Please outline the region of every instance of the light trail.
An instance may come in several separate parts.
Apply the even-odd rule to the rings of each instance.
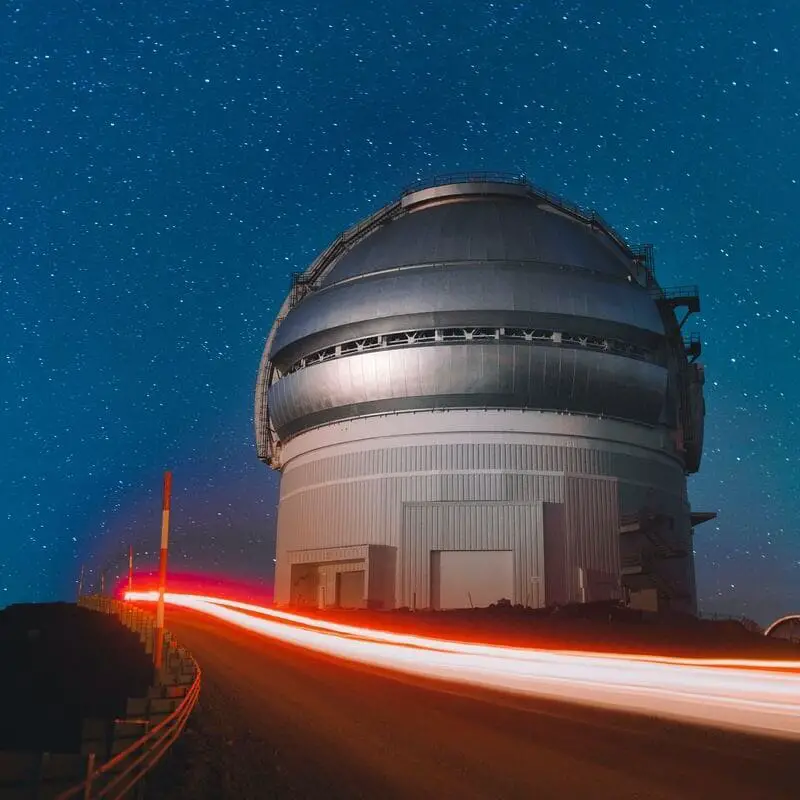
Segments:
[[[800,663],[737,659],[693,659],[541,650],[474,644],[359,628],[219,598],[168,593],[165,599],[169,604],[192,609],[250,631],[327,655],[429,679],[437,679],[527,696],[542,697],[750,732],[800,739]],[[156,593],[136,592],[126,595],[131,601],[153,601]]]
[[[586,650],[550,649],[517,646],[487,645],[460,641],[436,639],[431,637],[354,626],[282,611],[276,609],[227,599],[193,595],[168,595],[167,602],[176,602],[175,597],[193,597],[218,606],[230,608],[310,628],[368,640],[434,650],[519,659],[539,660],[543,654],[575,655],[582,658],[589,654],[596,658],[625,659],[635,661],[693,666],[737,667],[744,669],[779,670],[800,672],[800,661],[782,660],[669,657],[655,654],[640,655],[597,652],[590,653]],[[126,598],[133,601],[156,602],[157,591],[126,593]]]

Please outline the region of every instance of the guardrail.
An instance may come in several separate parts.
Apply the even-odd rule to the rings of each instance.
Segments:
[[[105,798],[112,800],[125,797],[158,762],[182,732],[199,696],[201,683],[201,670],[189,653],[178,649],[174,639],[167,635],[165,651],[165,668],[158,681],[166,687],[176,690],[170,693],[172,701],[177,701],[183,689],[180,685],[180,677],[188,661],[194,674],[191,684],[175,708],[151,729],[153,713],[143,719],[116,720],[117,725],[141,725],[146,732],[123,750],[98,766],[95,752],[89,752],[86,776],[81,782],[57,796],[56,800]],[[78,603],[88,608],[117,615],[126,626],[140,631],[145,643],[149,643],[143,628],[153,629],[142,622],[150,617],[130,604],[104,597],[82,597]]]
[[[519,173],[483,171],[463,171],[437,175],[429,178],[421,178],[405,186],[402,190],[403,195],[422,190],[452,184],[471,182],[481,182],[502,183],[518,185],[528,185],[526,175]]]

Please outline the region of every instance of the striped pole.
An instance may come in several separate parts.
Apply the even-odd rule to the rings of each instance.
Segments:
[[[128,582],[128,590],[130,593],[133,589],[133,549],[132,545],[129,545],[129,559]]]
[[[159,572],[158,598],[156,620],[156,632],[154,652],[154,664],[157,671],[162,668],[164,624],[164,606],[166,586],[170,505],[171,491],[171,472],[167,470],[164,474],[163,492],[161,542]]]

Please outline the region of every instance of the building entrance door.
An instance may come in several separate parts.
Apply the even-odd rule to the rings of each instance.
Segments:
[[[433,607],[440,609],[452,609],[474,607],[485,607],[502,600],[514,602],[514,571],[513,554],[511,550],[476,551],[436,551],[432,552],[431,591]]]
[[[339,607],[346,608],[356,608],[364,606],[365,592],[365,570],[356,570],[358,571],[338,572],[336,575],[336,603]]]

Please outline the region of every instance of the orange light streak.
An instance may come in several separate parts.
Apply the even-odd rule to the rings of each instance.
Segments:
[[[475,644],[361,628],[214,597],[167,593],[166,603],[192,609],[253,632],[331,656],[430,679],[437,679],[527,696],[541,697],[745,731],[800,739],[800,661],[675,658],[660,656],[559,651]],[[155,601],[157,592],[131,592],[125,597],[133,601]]]

